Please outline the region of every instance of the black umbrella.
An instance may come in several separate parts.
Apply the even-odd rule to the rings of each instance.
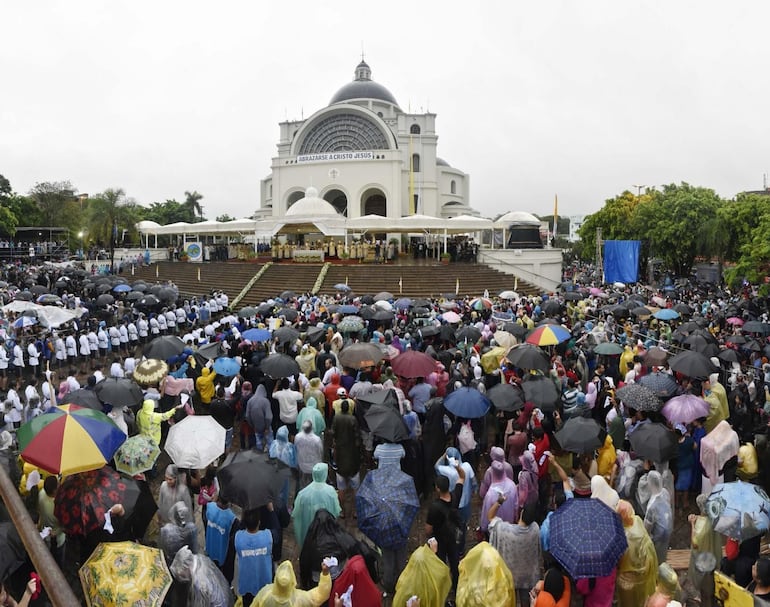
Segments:
[[[102,284],[97,285],[96,289],[97,293],[104,294],[104,293],[108,293],[112,288],[110,284],[106,283],[102,283]]]
[[[310,343],[313,344],[317,343],[322,340],[325,336],[327,332],[325,327],[310,327],[307,332],[307,338]]]
[[[644,306],[640,306],[629,309],[630,314],[636,317],[646,316],[650,316],[652,314],[651,310]]]
[[[678,452],[678,441],[676,435],[663,424],[659,423],[644,423],[637,426],[630,435],[631,448],[639,457],[656,462],[665,462],[677,456]]]
[[[522,382],[522,386],[526,400],[534,402],[536,406],[545,411],[555,411],[557,402],[561,399],[554,382],[550,379],[543,376],[529,376]]]
[[[285,482],[290,478],[290,469],[282,462],[262,456],[248,461],[242,461],[223,466],[217,473],[221,497],[239,506],[245,510],[255,509],[265,505],[269,502],[277,502]]]
[[[766,323],[758,321],[747,321],[742,327],[743,332],[754,333],[758,333],[764,335],[770,335],[770,323]]]
[[[687,316],[692,315],[694,311],[689,305],[682,303],[678,303],[673,306],[673,309],[683,316]]]
[[[345,367],[356,369],[368,367],[372,367],[383,358],[383,351],[375,344],[368,342],[361,342],[349,345],[343,348],[339,356],[340,363]]]
[[[360,317],[366,320],[373,319],[377,311],[373,307],[369,306],[362,306],[357,312]]]
[[[387,442],[396,443],[409,439],[409,431],[402,417],[396,409],[389,404],[373,404],[365,414],[365,419],[368,426],[373,435]]]
[[[454,332],[454,336],[458,342],[466,341],[470,343],[474,343],[478,341],[481,337],[481,332],[475,327],[466,325],[461,327]]]
[[[143,353],[146,358],[152,358],[165,361],[182,353],[185,347],[184,343],[178,336],[161,336],[152,340],[149,344],[144,347]]]
[[[654,346],[647,351],[643,357],[645,363],[649,366],[661,366],[665,364],[671,354],[668,351],[660,347]]]
[[[281,344],[293,342],[297,340],[300,336],[300,332],[294,328],[289,326],[283,326],[273,331],[273,337]]]
[[[435,336],[440,334],[440,328],[434,325],[428,325],[418,328],[417,333],[421,338]]]
[[[698,352],[686,350],[669,359],[669,366],[674,370],[688,377],[698,379],[706,379],[712,373],[718,372],[719,368],[713,364],[707,356]]]
[[[567,420],[562,428],[554,434],[555,437],[563,450],[575,453],[589,453],[600,447],[604,444],[606,433],[593,418],[574,417]]]
[[[544,303],[541,308],[544,313],[549,316],[553,316],[558,315],[561,311],[562,306],[559,302],[553,299],[550,299]]]
[[[148,308],[152,308],[158,306],[160,302],[156,296],[151,294],[147,294],[139,300],[134,304],[139,307]]]
[[[372,295],[365,295],[361,297],[361,303],[363,304],[370,305],[374,303],[375,301]]]
[[[390,321],[394,319],[395,315],[392,311],[382,310],[376,310],[372,318],[377,321]]]
[[[523,408],[525,400],[523,391],[517,386],[506,383],[501,383],[495,385],[487,391],[487,396],[497,409],[501,411],[513,412]]]
[[[514,347],[510,350],[506,356],[507,360],[511,362],[516,367],[527,370],[539,370],[544,372],[548,371],[550,367],[550,363],[547,356],[539,347],[529,344],[522,344]]]
[[[125,378],[114,378],[110,377],[98,382],[94,388],[95,393],[101,402],[110,404],[116,407],[124,406],[131,407],[135,407],[141,405],[144,398],[144,394],[141,388],[132,380]]]
[[[30,288],[30,292],[37,296],[42,295],[40,294],[48,293],[48,289],[41,285],[36,285],[38,284],[34,285]]]
[[[172,302],[176,300],[178,296],[178,292],[176,289],[169,287],[164,287],[159,291],[157,295],[159,299],[165,302]]]
[[[204,362],[205,365],[207,361],[227,355],[227,352],[222,346],[221,342],[213,342],[198,348],[196,352]]]
[[[113,304],[115,300],[113,296],[109,293],[105,293],[98,296],[96,300],[96,305],[102,307]]]
[[[730,363],[735,362],[739,362],[739,358],[737,352],[731,348],[727,348],[720,351],[717,356],[721,361]]]
[[[0,545],[4,546],[0,554],[0,579],[4,580],[26,562],[27,558],[27,553],[24,545],[13,523],[9,521],[0,522]]]
[[[629,407],[636,410],[649,412],[661,410],[663,404],[653,391],[641,384],[637,383],[632,383],[624,386],[616,391],[616,396],[621,400]]]
[[[528,329],[522,325],[516,322],[505,322],[501,328],[505,331],[510,333],[518,339],[524,338],[528,334]]]
[[[96,410],[102,411],[103,405],[94,390],[80,389],[67,393],[63,398],[59,404],[74,404]]]
[[[637,383],[648,388],[660,399],[666,400],[675,396],[679,393],[680,387],[672,375],[662,372],[654,372],[640,378]]]
[[[287,307],[283,307],[274,314],[278,317],[283,317],[290,322],[294,322],[298,318],[299,314],[297,310],[293,308]]]
[[[136,292],[145,292],[148,288],[148,287],[145,283],[137,281],[132,286],[132,290]]]
[[[289,377],[298,374],[300,370],[299,366],[295,359],[285,354],[272,354],[262,360],[260,364],[260,368],[264,374],[275,379]]]
[[[571,291],[566,293],[565,292],[564,299],[567,301],[578,301],[584,299],[584,294],[581,293],[576,291]]]
[[[145,295],[141,292],[137,291],[133,291],[129,293],[128,293],[126,297],[126,300],[135,302],[141,300],[144,296]]]
[[[16,293],[16,294],[14,298],[17,300],[26,301],[30,301],[33,299],[33,295],[31,292],[27,291],[23,291]]]

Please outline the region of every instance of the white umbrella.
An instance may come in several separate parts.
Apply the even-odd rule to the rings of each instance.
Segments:
[[[224,453],[226,433],[225,429],[210,415],[192,415],[173,425],[169,431],[165,446],[166,451],[174,463],[181,468],[202,469],[206,467]]]
[[[387,301],[383,300],[378,300],[380,301],[377,301],[373,304],[375,308],[386,311],[392,311],[393,307],[391,303]]]

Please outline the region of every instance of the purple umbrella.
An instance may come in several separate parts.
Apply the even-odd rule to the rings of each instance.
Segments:
[[[682,423],[687,424],[698,418],[707,417],[709,413],[710,407],[709,403],[703,399],[693,394],[684,394],[670,399],[665,405],[661,411],[668,421],[672,424]]]

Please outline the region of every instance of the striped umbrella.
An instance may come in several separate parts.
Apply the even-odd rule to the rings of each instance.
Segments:
[[[528,343],[538,346],[556,345],[571,339],[571,333],[560,325],[546,324],[536,328],[530,332],[525,341]]]
[[[100,411],[71,404],[57,406],[51,411],[35,418],[21,427],[17,433],[21,457],[26,461],[50,473],[67,475],[75,473],[99,469],[111,460],[115,452],[126,439],[126,435],[117,427],[111,419]]]

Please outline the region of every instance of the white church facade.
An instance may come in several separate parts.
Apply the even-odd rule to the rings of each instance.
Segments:
[[[405,113],[387,88],[372,80],[370,67],[362,60],[355,69],[355,78],[336,92],[328,105],[306,119],[281,122],[277,155],[272,159],[271,173],[261,181],[259,210],[256,219],[281,218],[293,204],[305,196],[305,191],[310,185],[344,217],[351,219],[369,215],[378,215],[394,219],[415,214],[444,218],[480,214],[470,206],[470,180],[468,175],[440,158],[437,153],[436,113]]]

